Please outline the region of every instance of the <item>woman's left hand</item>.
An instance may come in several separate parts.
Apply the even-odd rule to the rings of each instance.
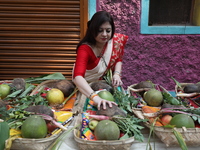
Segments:
[[[114,74],[112,79],[112,83],[114,87],[117,87],[122,85],[124,83],[121,81],[121,77],[117,74]]]

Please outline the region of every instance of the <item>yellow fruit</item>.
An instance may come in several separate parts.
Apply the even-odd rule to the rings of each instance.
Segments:
[[[47,94],[46,98],[50,105],[52,105],[61,104],[64,100],[64,95],[62,91],[58,89],[54,88],[50,90],[47,92]]]
[[[10,93],[11,89],[9,85],[7,84],[1,84],[0,87],[0,98],[3,99]]]

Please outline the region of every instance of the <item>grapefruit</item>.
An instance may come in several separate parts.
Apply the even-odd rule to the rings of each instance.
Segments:
[[[11,89],[9,85],[7,84],[1,84],[0,87],[0,97],[3,99],[10,93]]]
[[[195,126],[195,124],[193,120],[189,115],[183,114],[179,114],[175,115],[171,120],[170,123],[171,125],[175,125],[175,127],[179,128],[183,127],[190,128],[194,128]]]
[[[103,120],[99,122],[98,123],[94,130],[94,134],[97,140],[118,140],[120,135],[120,130],[116,123],[110,120]]]
[[[161,91],[159,91],[157,90],[153,88],[149,90],[144,93],[144,98],[143,96],[144,99],[147,104],[147,105],[155,107],[157,107],[161,105],[163,101],[163,97]]]
[[[108,91],[100,91],[98,94],[100,98],[101,96],[101,98],[109,101],[113,101],[114,103],[115,100],[112,94]]]
[[[41,117],[37,115],[35,115],[28,117],[23,123],[21,129],[22,137],[25,138],[36,138],[34,139],[40,138],[44,138],[47,134],[47,128],[46,121]]]
[[[47,94],[46,98],[49,103],[49,105],[54,105],[61,104],[64,100],[64,95],[62,91],[56,88],[53,88],[47,92]]]

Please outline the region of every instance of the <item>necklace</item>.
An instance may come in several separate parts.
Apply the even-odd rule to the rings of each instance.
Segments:
[[[102,57],[106,47],[107,43],[101,48],[98,48],[97,46],[94,48],[98,51],[96,51],[96,55],[99,59],[100,58]]]

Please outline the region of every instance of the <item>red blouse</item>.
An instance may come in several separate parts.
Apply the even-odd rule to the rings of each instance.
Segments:
[[[76,60],[75,66],[73,72],[73,78],[77,76],[83,76],[84,78],[86,70],[90,70],[97,66],[97,65],[99,62],[100,58],[97,58],[94,53],[91,47],[85,44],[83,44],[78,48]],[[124,52],[124,47],[127,41],[128,37],[128,36],[122,34],[116,33],[115,32],[113,39],[113,48],[111,57],[110,61],[108,65],[108,68],[112,68],[113,69],[116,63],[122,61],[122,59]]]
[[[91,47],[85,44],[83,45],[81,45],[78,50],[76,60],[73,76],[73,78],[76,76],[82,76],[84,77],[86,70],[87,69],[88,70],[92,69],[97,66],[98,63],[100,59],[101,58],[97,58],[94,53]]]

